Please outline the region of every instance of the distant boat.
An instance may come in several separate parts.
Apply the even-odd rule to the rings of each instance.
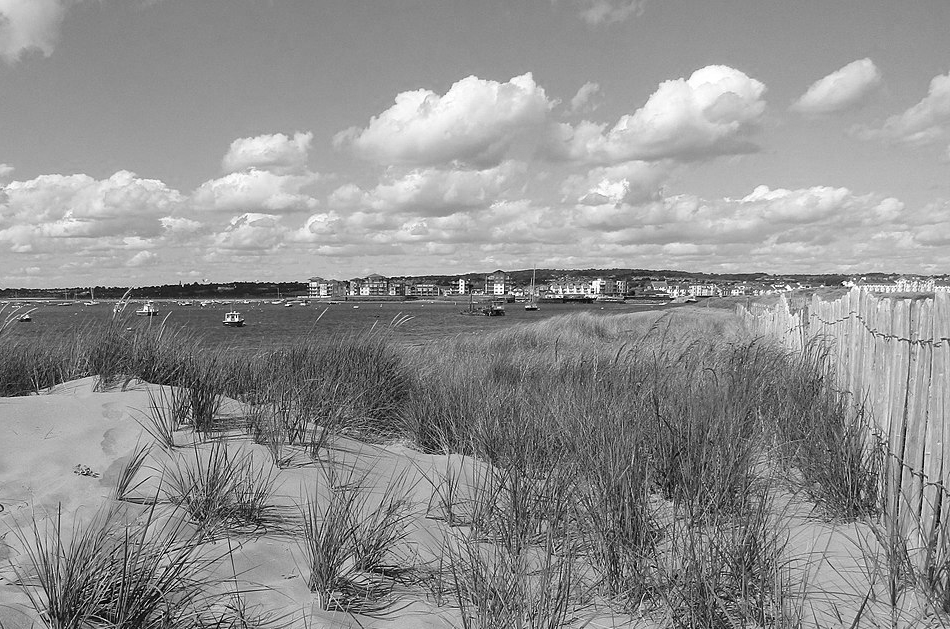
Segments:
[[[461,311],[460,314],[465,315],[488,316],[503,316],[506,314],[505,310],[504,301],[498,300],[492,302],[489,306],[480,308],[475,306],[474,299],[474,295],[470,293],[470,300],[468,310]]]
[[[87,301],[82,303],[85,306],[94,306],[99,304],[101,302],[95,301]]]
[[[230,311],[225,314],[223,322],[223,325],[229,327],[243,327],[245,324],[245,319],[239,312],[235,311]]]
[[[193,305],[193,302],[188,300],[177,301],[177,305],[184,307]]]
[[[353,308],[355,309],[359,309],[360,306],[358,305],[354,305]]]
[[[531,283],[529,293],[529,298],[528,303],[523,307],[527,311],[535,311],[539,310],[539,306],[536,301],[535,286],[536,269],[533,269]]]
[[[154,305],[152,301],[147,301],[141,308],[135,311],[135,315],[140,316],[147,316],[149,317],[158,315],[158,310]]]
[[[293,307],[294,303],[292,302],[287,302],[282,305],[285,307]]]
[[[504,302],[495,300],[489,306],[483,309],[482,312],[485,316],[503,316],[506,314]]]
[[[30,314],[26,313],[21,315],[16,319],[20,322],[31,322],[32,318]]]

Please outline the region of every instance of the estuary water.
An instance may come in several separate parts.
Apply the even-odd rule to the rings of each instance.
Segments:
[[[339,333],[358,333],[387,327],[393,341],[409,345],[436,343],[457,335],[472,335],[555,316],[584,311],[605,315],[670,308],[666,306],[634,304],[570,304],[544,303],[539,311],[525,311],[522,303],[506,304],[506,315],[501,317],[464,316],[459,313],[468,307],[467,301],[451,302],[440,301],[374,302],[328,304],[315,302],[287,307],[263,301],[244,303],[181,306],[174,301],[155,300],[159,314],[154,317],[138,317],[131,313],[142,305],[134,301],[122,316],[122,326],[128,327],[165,325],[167,330],[181,331],[195,336],[203,343],[251,350],[283,346]],[[113,302],[104,302],[94,306],[47,304],[35,306],[30,323],[12,323],[4,333],[12,338],[28,338],[67,334],[83,328],[106,325],[112,316]],[[233,328],[223,326],[224,313],[237,309],[246,319],[245,327]],[[0,318],[10,313],[9,305]],[[403,319],[402,323],[393,327],[393,322]]]

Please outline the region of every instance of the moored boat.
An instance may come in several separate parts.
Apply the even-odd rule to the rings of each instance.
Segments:
[[[536,274],[536,269],[533,269],[528,301],[523,308],[527,311],[536,311],[540,309],[537,300],[535,284]]]
[[[140,316],[155,316],[159,313],[157,309],[154,305],[153,302],[149,300],[139,309],[135,311],[135,315]]]
[[[245,319],[239,312],[235,311],[231,311],[226,313],[224,317],[223,324],[228,327],[243,327],[245,324]]]

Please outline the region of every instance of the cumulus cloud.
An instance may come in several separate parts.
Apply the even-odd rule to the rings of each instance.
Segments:
[[[588,206],[634,204],[640,204],[657,198],[660,193],[660,185],[668,176],[669,172],[665,165],[640,161],[633,161],[614,166],[593,168],[584,175],[574,175],[567,178],[562,186],[562,192],[566,201]]]
[[[7,180],[11,178],[15,170],[14,167],[4,163],[0,163],[0,181]]]
[[[555,102],[548,99],[543,88],[536,84],[530,72],[503,83],[471,76],[456,82],[443,96],[423,89],[397,94],[394,105],[371,120],[366,128],[353,127],[335,135],[334,144],[339,148],[348,147],[364,158],[383,164],[396,164],[412,166],[434,166],[454,161],[489,166],[500,163],[514,144],[544,123]]]
[[[570,113],[576,113],[595,110],[599,105],[600,87],[598,83],[594,82],[586,82],[571,99],[570,104]]]
[[[319,176],[313,172],[299,175],[280,174],[267,170],[251,169],[244,171],[231,173],[222,177],[204,182],[192,193],[192,204],[198,211],[282,213],[313,210],[319,202],[308,192],[309,187],[319,180]]]
[[[573,0],[579,15],[586,23],[592,26],[620,22],[642,14],[648,0]]]
[[[867,98],[881,85],[881,73],[869,57],[851,63],[813,83],[808,89],[791,107],[795,111],[807,114],[831,114],[855,108],[865,103]]]
[[[220,250],[243,253],[260,253],[279,248],[282,244],[287,231],[280,222],[280,217],[275,215],[249,212],[231,219],[225,230],[215,235],[213,241],[212,257],[219,256]]]
[[[6,63],[13,64],[25,53],[31,50],[37,50],[47,57],[51,55],[59,38],[60,29],[67,8],[65,0],[0,0],[0,55]]]
[[[549,148],[553,156],[586,162],[615,163],[631,160],[692,159],[717,155],[750,152],[758,149],[748,138],[765,110],[766,104],[762,98],[766,90],[764,84],[733,68],[715,65],[697,70],[687,79],[663,81],[642,107],[632,114],[623,115],[609,131],[606,125],[585,121],[575,126],[565,123],[558,125]]]
[[[329,206],[337,210],[356,209],[371,210],[381,212],[397,212],[410,211],[422,216],[443,215],[450,214],[462,209],[473,209],[490,205],[513,180],[524,172],[525,166],[522,162],[507,161],[493,168],[482,170],[466,170],[460,169],[446,170],[431,168],[413,170],[400,176],[388,175],[372,189],[364,190],[352,184],[346,184],[336,189],[328,199]]]
[[[153,237],[162,234],[160,219],[180,209],[184,200],[181,194],[157,180],[143,179],[128,171],[119,171],[107,179],[97,180],[87,175],[43,175],[28,181],[13,181],[2,188],[4,194],[0,209],[0,242],[7,242],[13,251],[31,251],[38,247],[53,248],[52,240],[106,238],[130,236]]]
[[[133,267],[141,267],[156,263],[159,257],[160,256],[150,251],[144,250],[137,253],[126,262],[126,266]]]
[[[280,174],[289,173],[299,173],[306,170],[308,154],[313,136],[312,132],[305,133],[297,132],[292,138],[280,133],[262,135],[234,140],[222,161],[222,167],[227,174],[251,168],[267,170]]]
[[[931,80],[928,93],[922,100],[902,113],[889,117],[880,128],[861,127],[857,131],[857,135],[864,139],[877,139],[919,146],[946,140],[950,134],[950,73],[943,75],[938,75]]]

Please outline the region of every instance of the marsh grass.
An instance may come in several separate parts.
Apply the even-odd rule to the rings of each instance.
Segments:
[[[392,577],[398,577],[384,558],[404,539],[411,505],[405,493],[404,481],[397,479],[388,485],[378,502],[371,500],[367,485],[367,478],[351,468],[343,472],[332,465],[321,466],[329,495],[325,498],[314,493],[301,508],[303,541],[302,549],[307,560],[305,576],[309,589],[317,595],[319,605],[323,610],[370,614],[381,613],[396,604]]]
[[[777,469],[828,516],[845,520],[870,517],[881,509],[881,463],[865,417],[850,398],[835,389],[826,358],[817,347],[801,358],[740,334],[728,313],[598,317],[583,313],[420,348],[396,350],[384,328],[360,335],[342,335],[270,351],[234,354],[201,348],[194,339],[159,325],[102,339],[93,333],[40,345],[0,338],[0,378],[0,390],[20,394],[71,376],[101,372],[105,379],[134,376],[169,386],[152,395],[145,430],[174,457],[174,432],[188,421],[206,443],[194,444],[194,459],[178,457],[167,484],[168,497],[187,512],[203,535],[272,529],[284,518],[271,505],[277,471],[257,465],[247,453],[229,453],[224,435],[236,426],[219,413],[225,395],[244,404],[243,430],[268,449],[275,466],[319,465],[329,491],[308,496],[300,508],[304,577],[322,609],[375,614],[394,605],[393,548],[404,543],[411,510],[407,488],[397,482],[371,497],[368,478],[336,466],[331,449],[340,437],[378,443],[398,439],[426,452],[447,455],[445,474],[429,480],[434,492],[426,514],[451,530],[434,580],[439,600],[454,599],[467,627],[557,627],[574,620],[571,610],[595,601],[621,613],[664,612],[673,627],[798,627],[801,616],[795,597],[802,587],[791,579],[781,512],[774,508]],[[930,563],[910,574],[900,566],[903,549],[895,544],[879,558],[890,573],[929,591],[934,607],[947,606],[947,537],[944,530],[927,545]],[[127,484],[136,476],[130,462]]]
[[[147,410],[142,417],[135,419],[157,443],[163,448],[170,451],[178,446],[175,440],[175,433],[185,426],[188,420],[190,403],[187,390],[179,387],[162,386],[148,388],[149,401]]]
[[[577,581],[574,572],[575,557],[570,553],[555,553],[555,541],[550,537],[534,552],[511,553],[504,546],[479,542],[460,532],[446,540],[451,591],[455,606],[459,609],[463,629],[554,629],[567,626],[573,619]]]
[[[818,506],[829,516],[851,521],[879,513],[883,505],[881,491],[887,447],[874,430],[864,405],[852,400],[851,395],[836,388],[834,372],[831,365],[830,347],[819,339],[811,342],[800,356],[788,356],[783,370],[784,378],[773,385],[771,396],[766,400],[765,411],[769,415],[790,462],[802,476],[805,489]]]
[[[74,524],[71,533],[64,529],[61,509],[46,528],[42,530],[34,517],[29,534],[19,530],[29,567],[25,572],[19,569],[18,578],[32,605],[47,625],[56,629],[100,625],[127,629],[158,626],[173,628],[192,626],[194,611],[207,603],[217,582],[208,571],[217,558],[207,554],[201,533],[188,533],[180,523],[167,519],[161,522],[152,508],[147,512],[143,523],[123,521],[116,510],[102,512],[87,525]]]
[[[258,531],[278,527],[281,523],[280,511],[272,503],[276,487],[276,477],[274,470],[255,464],[252,454],[241,451],[231,454],[225,441],[212,441],[206,455],[198,445],[194,445],[194,461],[185,463],[179,458],[170,472],[166,491],[170,500],[184,509],[201,530],[213,533],[226,529]]]
[[[141,445],[137,444],[121,468],[117,477],[115,486],[113,490],[113,498],[122,501],[139,501],[141,500],[131,498],[130,494],[140,487],[145,482],[145,478],[134,484],[132,483],[142,468],[150,452],[151,448],[149,444]]]

